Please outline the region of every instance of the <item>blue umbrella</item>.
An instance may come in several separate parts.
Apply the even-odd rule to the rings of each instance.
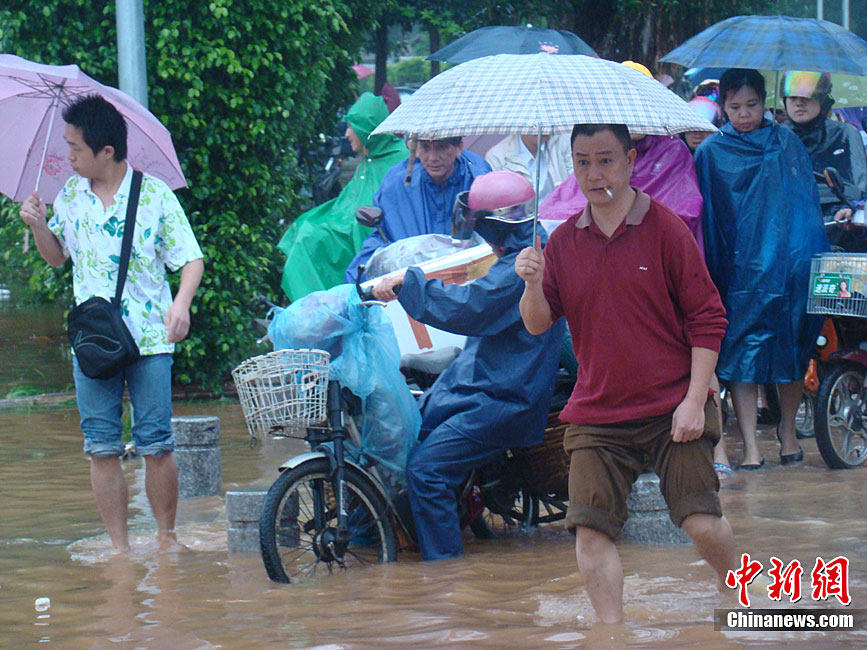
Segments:
[[[718,80],[722,74],[727,68],[723,67],[716,68],[714,67],[697,67],[695,68],[690,68],[684,72],[684,77],[686,77],[693,88],[696,87],[704,81],[709,79]]]
[[[711,26],[662,57],[659,61],[676,63],[689,67],[727,67],[761,69],[780,71],[791,70],[805,70],[842,73],[854,75],[867,75],[867,42],[840,26],[824,20],[778,16],[736,16]]]
[[[488,26],[473,31],[428,56],[426,60],[460,63],[479,58],[499,54],[535,54],[541,52],[556,54],[578,54],[597,56],[595,52],[587,43],[571,32],[560,30],[513,26]]]

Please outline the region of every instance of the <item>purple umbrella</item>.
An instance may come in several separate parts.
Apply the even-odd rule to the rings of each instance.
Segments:
[[[65,181],[74,174],[67,158],[68,147],[64,139],[65,124],[61,116],[63,107],[81,95],[100,94],[113,104],[125,118],[128,131],[128,160],[133,167],[163,180],[173,189],[187,186],[168,131],[153,114],[123,92],[101,84],[84,74],[76,65],[58,66],[38,64],[14,55],[0,54],[0,149],[3,153],[3,163],[0,167],[0,192],[16,201],[24,201],[36,188],[45,202],[52,203]]]

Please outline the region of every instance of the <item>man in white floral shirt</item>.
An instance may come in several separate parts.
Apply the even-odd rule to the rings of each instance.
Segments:
[[[174,439],[171,427],[171,367],[174,344],[188,336],[190,305],[203,274],[202,254],[178,200],[165,183],[145,173],[142,183],[128,273],[121,300],[123,317],[143,356],[110,380],[85,377],[74,358],[73,369],[85,451],[90,458],[91,483],[97,505],[117,553],[129,551],[127,528],[127,484],[119,461],[123,451],[121,418],[124,383],[129,391],[133,413],[132,433],[138,455],[145,457],[147,494],[158,526],[157,539],[165,547],[175,542],[174,526],[178,495],[177,467],[173,455]],[[109,299],[114,297],[132,170],[126,161],[127,131],[124,119],[113,105],[97,94],[77,99],[63,111],[70,161],[76,173],[63,187],[54,202],[54,216],[47,222],[45,204],[36,192],[21,205],[20,215],[32,231],[40,254],[51,266],[60,266],[71,256],[73,265],[73,287],[76,305],[96,295]],[[181,269],[180,286],[173,300],[166,276],[166,270]]]

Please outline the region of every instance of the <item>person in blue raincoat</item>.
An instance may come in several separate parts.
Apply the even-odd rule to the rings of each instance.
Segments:
[[[419,267],[409,267],[403,275],[388,276],[373,289],[379,300],[394,299],[393,286],[402,283],[397,298],[410,317],[434,327],[468,336],[466,347],[423,396],[421,404],[422,420],[419,443],[410,453],[407,465],[407,483],[414,524],[423,560],[435,560],[463,554],[455,490],[473,468],[482,466],[509,448],[528,446],[542,441],[554,386],[564,332],[562,321],[538,337],[526,331],[517,307],[525,286],[514,270],[515,257],[532,239],[532,218],[527,216],[523,204],[534,196],[531,184],[515,172],[499,171],[477,178],[462,205],[468,209],[456,211],[456,222],[463,214],[475,220],[475,227],[500,257],[485,276],[465,285],[445,285],[439,280],[427,280]]]
[[[720,352],[717,375],[731,386],[733,403],[745,445],[744,469],[757,469],[765,465],[756,445],[757,384],[778,383],[782,418],[777,433],[781,445],[780,464],[799,462],[804,458],[794,433],[795,416],[802,396],[804,374],[823,319],[806,313],[811,257],[828,249],[810,157],[795,134],[763,118],[765,90],[763,77],[755,70],[729,69],[720,78],[719,95],[728,122],[699,146],[694,159],[704,203],[703,224],[707,266],[724,302],[729,324]]]
[[[374,204],[384,212],[381,227],[389,241],[384,241],[378,230],[374,230],[364,241],[359,252],[346,269],[345,282],[351,283],[355,282],[358,266],[365,264],[376,249],[400,239],[425,234],[449,234],[452,210],[458,194],[469,189],[476,177],[491,171],[490,166],[478,155],[469,151],[463,151],[461,137],[436,140],[419,140],[416,154],[420,165],[413,165],[410,186],[405,185],[408,160],[397,164],[388,171],[374,197]]]

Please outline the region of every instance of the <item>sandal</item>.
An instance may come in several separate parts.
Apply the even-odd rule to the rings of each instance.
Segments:
[[[714,462],[713,467],[719,479],[730,477],[733,473],[732,467],[724,463],[718,462]]]

